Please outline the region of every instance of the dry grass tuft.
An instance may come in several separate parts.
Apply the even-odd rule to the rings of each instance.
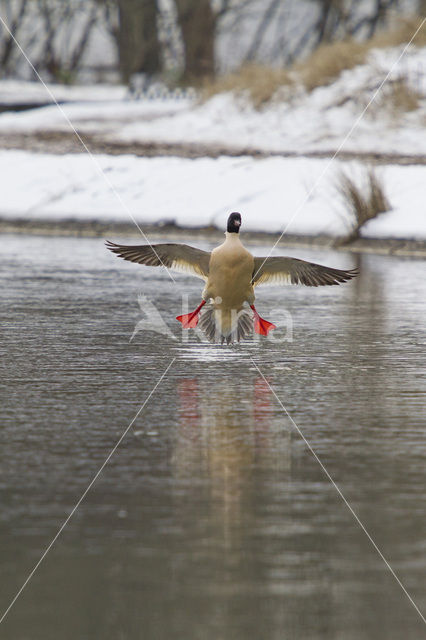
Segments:
[[[271,100],[280,88],[300,84],[308,91],[332,83],[343,71],[365,63],[368,53],[375,48],[390,47],[409,42],[422,20],[421,16],[403,20],[399,19],[397,24],[388,30],[379,33],[367,41],[360,42],[352,38],[321,45],[305,60],[295,63],[286,69],[275,69],[261,65],[251,64],[245,65],[236,72],[217,78],[205,84],[202,99],[207,99],[218,93],[227,92],[249,96],[255,108],[260,108]],[[426,28],[422,28],[413,40],[413,45],[426,47]],[[413,94],[409,99],[407,89],[397,91],[401,99],[401,110],[403,110],[404,99],[407,105],[415,103]],[[409,107],[405,110],[413,110],[415,106]]]
[[[413,16],[402,19],[399,17],[396,23],[387,30],[378,32],[375,36],[368,41],[370,48],[379,48],[394,47],[399,45],[408,43],[411,39],[418,28],[420,27],[425,16]],[[412,45],[419,47],[426,46],[426,28],[423,26],[412,41]]]
[[[386,97],[388,104],[388,108],[390,108],[392,115],[398,117],[402,114],[415,110],[419,107],[419,102],[422,96],[408,84],[405,78],[400,78],[390,82],[387,88]]]
[[[311,91],[315,88],[329,84],[335,80],[343,70],[351,69],[365,61],[369,48],[368,43],[358,42],[352,39],[348,39],[343,41],[339,41],[329,44],[320,45],[307,59],[295,64],[294,69],[307,91]]]
[[[400,19],[396,25],[385,31],[379,33],[367,41],[360,42],[352,38],[327,44],[320,45],[307,59],[294,65],[294,69],[298,74],[307,91],[311,91],[317,87],[329,84],[335,80],[343,70],[351,69],[360,64],[365,63],[368,53],[373,49],[377,48],[394,47],[404,43],[408,43],[417,29],[422,23],[423,18],[413,17],[404,20]],[[411,43],[417,46],[426,46],[426,28],[422,28]]]
[[[348,174],[341,172],[338,178],[337,190],[346,208],[351,229],[347,236],[339,240],[336,244],[346,244],[358,238],[362,227],[366,222],[391,209],[391,205],[385,194],[383,185],[372,167],[367,170],[365,183],[364,187],[360,187]]]
[[[368,116],[379,120],[387,117],[394,121],[395,126],[405,114],[418,109],[424,96],[410,85],[406,78],[403,76],[392,80],[388,80],[375,100],[370,106]]]
[[[238,96],[245,95],[249,96],[254,107],[258,109],[271,100],[279,88],[291,85],[293,81],[289,72],[283,69],[275,69],[261,65],[247,64],[242,67],[237,71],[231,74],[216,78],[211,82],[206,83],[203,93],[206,100],[216,94],[226,92],[232,92]]]

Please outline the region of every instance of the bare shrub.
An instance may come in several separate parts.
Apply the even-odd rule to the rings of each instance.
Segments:
[[[359,238],[361,229],[366,222],[391,209],[391,205],[384,191],[383,185],[373,168],[369,168],[366,174],[363,187],[361,187],[355,182],[353,178],[343,171],[339,174],[337,184],[337,191],[346,208],[348,221],[350,226],[350,232],[344,237],[339,239],[336,244],[346,244],[358,238]]]

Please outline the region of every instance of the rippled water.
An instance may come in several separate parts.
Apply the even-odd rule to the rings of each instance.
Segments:
[[[183,343],[175,317],[181,310],[181,297],[188,295],[190,306],[198,304],[202,281],[179,276],[173,284],[165,272],[125,263],[106,252],[100,240],[2,236],[1,366],[3,391],[0,459],[1,519],[0,542],[1,556],[0,615],[6,608],[168,366],[167,373],[2,624],[0,636],[9,640],[122,639],[180,639],[184,640],[418,638],[426,632],[424,623],[322,470],[295,426],[303,433],[420,609],[426,614],[426,454],[424,373],[426,292],[424,262],[400,258],[292,251],[286,252],[334,266],[361,266],[361,277],[348,285],[316,289],[292,287],[258,289],[257,308],[266,318],[284,324],[273,340],[228,347],[203,344],[190,332]],[[156,334],[145,327],[154,304],[171,331]]]

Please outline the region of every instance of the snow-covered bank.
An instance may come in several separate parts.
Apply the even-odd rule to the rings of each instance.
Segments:
[[[257,160],[250,157],[188,160],[174,157],[140,158],[129,156],[115,156],[78,154],[58,156],[17,151],[2,151],[0,155],[0,172],[2,176],[2,194],[0,217],[12,219],[90,220],[128,222],[134,217],[140,224],[157,224],[161,222],[173,222],[179,226],[196,227],[212,225],[222,229],[229,211],[240,210],[244,218],[244,230],[274,232],[285,231],[294,234],[322,234],[335,236],[346,234],[348,229],[345,207],[337,195],[336,185],[338,173],[343,169],[362,180],[363,168],[360,163],[300,158],[272,158]],[[362,233],[365,237],[426,239],[426,213],[424,207],[426,196],[425,168],[413,166],[382,166],[379,173],[392,206],[391,211],[368,223]]]
[[[426,48],[408,50],[398,63],[404,47],[397,47],[389,50],[375,50],[370,53],[368,63],[343,72],[334,83],[320,87],[309,93],[293,87],[283,89],[283,95],[261,110],[254,109],[249,102],[230,94],[219,94],[207,102],[169,117],[160,118],[150,123],[143,121],[122,126],[114,135],[114,139],[130,142],[155,140],[160,142],[187,143],[215,143],[235,148],[248,148],[268,152],[290,152],[335,151],[344,143],[344,151],[410,154],[426,154],[426,76],[423,71],[426,65]],[[393,91],[403,81],[402,91],[412,92],[418,102],[418,107],[412,110],[397,109],[393,103]],[[375,93],[385,79],[385,83],[375,97]]]
[[[124,100],[128,94],[128,88],[122,85],[111,85],[101,84],[90,86],[68,85],[48,83],[50,94],[40,81],[31,82],[21,80],[5,79],[0,80],[0,104],[4,105],[35,104],[44,104],[49,102],[53,102],[53,98],[59,102],[97,102],[99,101]]]
[[[320,87],[309,93],[298,87],[283,89],[286,93],[261,110],[255,110],[243,96],[236,97],[231,94],[219,94],[202,105],[192,98],[130,101],[123,87],[94,87],[54,88],[55,96],[76,102],[62,105],[62,109],[80,132],[95,135],[106,141],[179,144],[218,145],[223,149],[283,153],[334,152],[342,146],[346,152],[416,155],[426,155],[426,73],[426,48],[410,47],[399,61],[403,47],[371,51],[366,64],[344,71],[332,84]],[[0,115],[0,135],[11,135],[15,132],[70,131],[69,124],[56,106],[16,113],[9,112]],[[19,83],[0,82],[0,93],[19,96]],[[412,101],[409,107],[396,103],[408,95]],[[33,89],[39,98],[45,89],[37,84]],[[386,82],[370,105],[371,100],[385,78]],[[30,89],[26,83],[23,93],[30,96]]]
[[[301,157],[270,157],[269,153],[332,153],[340,148],[343,152],[404,155],[419,162],[426,156],[426,76],[422,71],[426,66],[426,49],[409,48],[400,61],[402,47],[371,51],[366,64],[345,71],[331,84],[308,92],[295,87],[258,112],[243,98],[221,93],[202,105],[190,97],[178,99],[129,100],[124,87],[53,87],[57,99],[70,100],[59,109],[55,105],[19,112],[6,112],[0,115],[0,136],[4,143],[20,144],[18,138],[29,134],[28,151],[0,151],[0,170],[2,177],[1,217],[10,219],[81,220],[128,222],[134,217],[141,224],[172,222],[181,227],[215,226],[222,229],[229,210],[240,210],[244,216],[244,228],[251,231],[314,235],[340,236],[348,234],[347,204],[342,202],[336,189],[339,173],[343,169],[361,184],[366,169],[360,160],[346,161]],[[377,169],[392,209],[366,225],[361,234],[366,238],[400,238],[426,240],[426,170],[425,166],[388,164]],[[127,152],[131,143],[182,145],[182,152],[192,144],[204,150],[219,149],[220,157],[137,157],[130,155],[63,154],[69,147],[65,136],[75,136],[63,112],[81,134],[88,134],[94,149],[104,150],[103,142],[120,142],[120,152]],[[27,100],[41,100],[46,91],[42,86],[0,81],[0,91],[11,101],[19,97],[20,87]],[[411,106],[394,113],[394,88],[410,95]],[[242,149],[262,152],[266,157],[259,159],[246,155],[226,156],[232,150],[241,155]],[[58,155],[50,155],[49,134],[60,131],[54,147]],[[389,71],[389,78],[372,105],[362,114]],[[31,153],[37,147],[42,153]],[[45,138],[45,146],[37,144]]]

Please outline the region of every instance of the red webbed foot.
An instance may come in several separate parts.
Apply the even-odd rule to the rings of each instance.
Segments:
[[[267,336],[270,330],[276,329],[276,325],[260,317],[260,316],[254,306],[255,305],[250,305],[250,307],[254,313],[254,329],[256,333],[262,335]]]
[[[177,320],[182,323],[184,329],[194,328],[198,325],[199,315],[201,309],[206,302],[204,299],[200,304],[194,311],[187,314],[184,314],[176,317]]]

